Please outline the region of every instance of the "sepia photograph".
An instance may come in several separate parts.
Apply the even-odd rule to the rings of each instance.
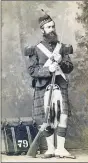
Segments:
[[[46,1],[38,0],[34,1],[26,0],[1,0],[1,73],[1,162],[74,162],[88,162],[88,1]]]

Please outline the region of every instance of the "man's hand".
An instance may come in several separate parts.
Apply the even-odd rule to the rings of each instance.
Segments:
[[[54,61],[54,56],[51,56],[50,59],[53,63],[55,60]]]
[[[44,131],[48,125],[47,123],[42,123],[44,124],[40,125],[40,129],[38,130],[43,131]]]
[[[54,54],[54,60],[59,63],[61,62],[62,58],[61,54]]]
[[[57,70],[58,64],[57,62],[52,62],[54,63],[50,64],[49,69],[50,72],[55,72]]]

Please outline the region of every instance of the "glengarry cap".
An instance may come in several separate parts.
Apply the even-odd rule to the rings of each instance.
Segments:
[[[42,14],[39,18],[38,20],[40,25],[40,28],[45,24],[53,20],[52,19],[47,13],[46,14],[42,8],[41,11],[42,9]]]

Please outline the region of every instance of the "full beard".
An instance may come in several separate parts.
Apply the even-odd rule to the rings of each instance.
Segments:
[[[48,41],[49,42],[57,42],[58,38],[56,32],[52,32],[48,34],[45,33],[45,31],[43,35]]]

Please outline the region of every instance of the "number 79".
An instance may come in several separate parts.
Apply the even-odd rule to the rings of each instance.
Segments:
[[[28,146],[28,141],[26,140],[18,140],[17,146],[18,145],[20,149],[22,147],[27,148]]]

